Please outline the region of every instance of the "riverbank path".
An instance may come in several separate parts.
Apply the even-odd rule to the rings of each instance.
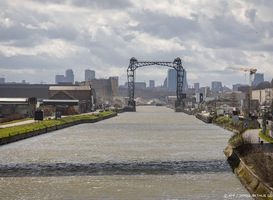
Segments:
[[[0,128],[5,128],[15,126],[27,124],[35,122],[35,120],[33,119],[29,120],[27,120],[19,122],[12,123],[0,125]],[[82,115],[99,114],[99,112],[90,112],[86,113],[78,114],[78,115]],[[49,117],[45,118],[45,120],[50,119],[54,119],[54,116]],[[66,116],[61,116],[64,117],[68,117]],[[73,115],[76,116],[77,116],[77,115]]]
[[[26,124],[32,123],[35,122],[33,119],[31,120],[27,120],[19,122],[12,123],[1,125],[0,124],[0,128],[5,128],[15,126]]]
[[[262,129],[249,129],[243,134],[243,138],[248,141],[252,143],[253,144],[260,144],[261,142],[262,140],[263,142],[264,143],[268,143],[268,142],[261,138],[260,138],[259,134],[261,130]]]

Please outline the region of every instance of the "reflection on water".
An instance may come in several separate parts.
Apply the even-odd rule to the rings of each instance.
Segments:
[[[242,199],[248,198],[248,193],[241,185],[229,167],[223,154],[223,150],[226,146],[231,133],[218,127],[201,122],[194,117],[180,113],[176,113],[169,109],[162,107],[138,107],[136,113],[124,113],[116,117],[93,124],[85,124],[72,127],[3,146],[0,147],[0,184],[1,198],[6,199],[221,199],[241,195]]]

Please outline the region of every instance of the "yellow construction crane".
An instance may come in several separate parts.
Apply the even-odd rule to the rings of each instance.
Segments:
[[[247,100],[248,100],[248,109],[247,111],[249,115],[249,113],[251,108],[252,92],[252,75],[256,73],[257,71],[257,69],[248,68],[232,67],[228,67],[231,69],[238,70],[246,72],[249,72],[249,92]]]

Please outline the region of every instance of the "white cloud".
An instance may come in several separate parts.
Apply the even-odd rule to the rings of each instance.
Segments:
[[[126,80],[126,70],[129,60],[133,56],[140,60],[156,60],[171,61],[177,57],[182,58],[190,83],[197,82],[208,83],[218,76],[223,76],[224,84],[234,84],[240,81],[239,73],[227,72],[225,68],[231,66],[257,66],[259,73],[265,73],[269,80],[273,75],[271,68],[273,45],[273,3],[269,1],[258,2],[254,0],[215,1],[205,0],[170,0],[146,1],[142,0],[92,1],[84,0],[80,1],[72,0],[41,0],[37,1],[29,0],[17,0],[11,1],[5,0],[0,3],[1,8],[0,21],[0,69],[8,66],[11,70],[19,70],[21,62],[29,69],[44,68],[44,74],[49,73],[51,77],[58,73],[63,73],[68,68],[74,68],[78,80],[83,79],[84,69],[88,67],[96,70],[98,75],[105,77],[119,74],[123,76],[120,80]],[[164,72],[159,70],[156,80],[161,81],[165,79]],[[27,79],[31,82],[34,76],[30,76],[20,79]],[[138,76],[148,77],[140,72]],[[38,73],[34,69],[33,73]],[[55,80],[51,78],[49,82]]]

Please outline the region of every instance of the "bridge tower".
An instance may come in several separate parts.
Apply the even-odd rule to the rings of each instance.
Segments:
[[[182,88],[183,90],[183,80],[185,71],[182,65],[182,61],[179,57],[177,58],[172,62],[150,61],[146,61],[138,62],[137,58],[132,57],[130,60],[130,63],[127,69],[127,75],[128,87],[129,97],[128,106],[135,110],[136,103],[135,103],[134,99],[135,83],[135,70],[138,68],[146,66],[155,65],[166,66],[175,69],[177,73],[177,89],[176,91],[177,99],[175,103],[175,107],[176,111],[182,111],[182,110],[184,106],[183,99],[187,97],[185,96],[187,95],[183,94]]]

